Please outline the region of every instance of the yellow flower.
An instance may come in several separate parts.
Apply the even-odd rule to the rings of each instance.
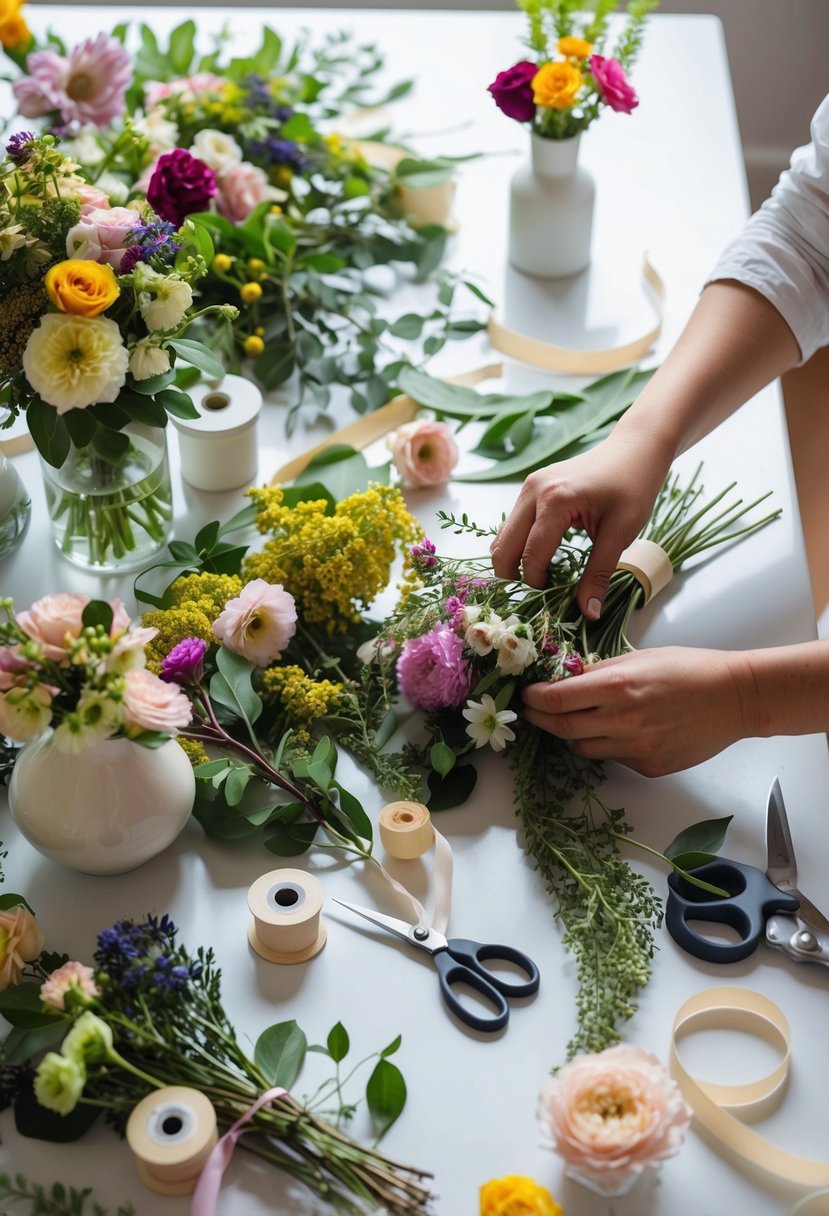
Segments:
[[[232,268],[233,260],[228,254],[219,253],[212,259],[211,268],[218,273],[226,273]]]
[[[284,165],[277,167],[275,173],[275,179],[278,186],[286,186],[290,184],[294,174],[293,170],[289,166]]]
[[[257,326],[254,331],[254,334],[259,337],[264,337],[266,331],[264,326]]]
[[[544,64],[532,79],[533,99],[536,105],[562,110],[570,108],[574,103],[576,95],[583,84],[583,78],[578,68],[566,61]]]
[[[259,357],[263,352],[265,348],[264,343],[261,337],[254,334],[246,338],[243,345],[244,350],[247,355],[253,358]]]
[[[582,38],[574,36],[565,36],[559,40],[557,46],[558,52],[568,58],[585,59],[592,53],[593,47],[591,43]]]
[[[187,739],[182,737],[178,737],[177,742],[189,759],[191,764],[194,768],[204,763],[208,763],[209,758],[202,741]]]
[[[248,282],[243,285],[240,290],[241,299],[248,304],[252,304],[259,301],[263,293],[260,285],[255,282]]]
[[[262,259],[256,258],[250,258],[247,264],[250,271],[258,274],[265,270],[265,263]]]
[[[270,667],[264,673],[262,679],[265,702],[278,702],[288,718],[303,725],[312,723],[335,708],[342,694],[342,685],[326,680],[316,680],[306,674],[300,667],[292,665]]]
[[[280,215],[283,213],[283,209],[277,204],[272,204],[269,210],[270,214],[276,215]]]
[[[4,47],[12,50],[28,42],[31,38],[31,32],[22,15],[20,0],[0,0],[0,43]]]
[[[61,313],[47,313],[29,338],[22,356],[23,368],[30,386],[45,402],[56,407],[59,414],[98,403],[111,403],[115,401],[126,380],[129,356],[117,324],[108,318],[73,316]]]
[[[160,673],[162,659],[181,641],[188,637],[200,638],[209,643],[215,642],[211,627],[229,600],[239,595],[242,588],[242,581],[236,576],[204,573],[180,576],[172,585],[171,592],[174,607],[144,614],[141,621],[145,626],[155,628],[159,631],[146,648],[147,667],[156,674]]]
[[[50,268],[45,277],[45,285],[51,302],[63,312],[84,317],[95,317],[107,309],[120,296],[120,289],[113,268],[109,265],[83,259],[69,259]]]
[[[531,1179],[523,1176],[512,1175],[499,1179],[494,1179],[480,1187],[480,1216],[563,1216],[563,1209],[553,1198],[548,1190]]]

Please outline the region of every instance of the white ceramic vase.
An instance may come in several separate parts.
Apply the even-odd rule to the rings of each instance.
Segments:
[[[531,159],[514,173],[510,183],[509,261],[517,270],[537,278],[555,278],[568,276],[583,270],[589,265],[595,192],[593,177],[578,161],[580,135],[562,140],[544,138],[533,133],[531,137]]]
[[[88,874],[109,875],[130,871],[164,850],[181,832],[190,814],[195,796],[195,780],[190,762],[182,748],[173,739],[156,748],[147,748],[124,738],[104,740],[75,755],[54,748],[51,729],[23,748],[14,767],[9,788],[9,807],[22,834],[42,854],[64,865]]]

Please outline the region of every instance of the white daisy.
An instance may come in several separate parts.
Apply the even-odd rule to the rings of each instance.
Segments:
[[[468,722],[466,732],[478,748],[489,744],[494,751],[503,751],[507,743],[515,739],[515,734],[507,725],[517,719],[517,714],[510,710],[498,710],[491,695],[483,694],[480,701],[468,700],[467,706],[463,711],[463,716]]]

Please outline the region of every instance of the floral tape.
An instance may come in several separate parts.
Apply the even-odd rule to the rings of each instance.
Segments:
[[[218,1139],[216,1114],[208,1098],[198,1090],[181,1086],[170,1086],[147,1095],[133,1110],[126,1125],[126,1139],[134,1155],[137,1172],[142,1181],[150,1190],[163,1195],[183,1195],[193,1191],[203,1168]]]
[[[324,899],[322,887],[312,875],[300,869],[282,869],[268,872],[254,882],[248,890],[248,906],[252,917],[248,930],[249,943],[256,953],[268,961],[281,964],[292,964],[307,961],[321,951],[327,941],[327,931],[320,915]]]
[[[225,1134],[215,1144],[204,1163],[198,1183],[195,1188],[191,1205],[191,1216],[215,1216],[223,1175],[233,1155],[237,1141],[244,1132],[247,1125],[260,1108],[288,1093],[284,1088],[275,1087],[262,1094]]]
[[[488,323],[488,337],[493,348],[510,357],[548,371],[577,375],[605,374],[629,366],[644,357],[661,333],[666,289],[662,278],[645,254],[642,269],[643,280],[653,293],[658,321],[648,332],[631,342],[617,347],[589,350],[562,347],[515,331],[502,324],[492,314]]]
[[[760,993],[737,987],[715,987],[696,994],[681,1006],[674,1021],[669,1059],[670,1071],[699,1123],[711,1134],[714,1143],[723,1145],[743,1160],[782,1180],[806,1187],[829,1187],[829,1163],[796,1156],[778,1147],[742,1123],[730,1111],[737,1111],[745,1115],[757,1114],[772,1100],[779,1098],[785,1085],[790,1065],[791,1035],[787,1020],[777,1005]],[[699,1081],[691,1075],[682,1063],[678,1050],[678,1042],[689,1033],[712,1028],[735,1028],[763,1039],[777,1048],[781,1055],[780,1063],[761,1079],[747,1084],[727,1085]]]
[[[378,862],[379,868],[384,877],[394,889],[408,899],[418,925],[429,925],[439,933],[446,933],[451,913],[452,889],[454,862],[450,844],[431,822],[428,809],[421,803],[402,801],[389,804],[380,812],[379,821],[380,837],[387,852],[397,860],[414,860],[424,855],[434,842],[435,849],[434,878],[434,912],[429,920],[421,903]]]
[[[673,568],[671,560],[667,553],[655,542],[642,538],[636,538],[622,553],[617,563],[617,569],[630,572],[642,586],[644,593],[644,603],[646,604],[671,582],[673,575]]]

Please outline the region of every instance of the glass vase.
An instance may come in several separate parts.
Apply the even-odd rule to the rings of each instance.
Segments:
[[[531,138],[530,161],[517,169],[510,183],[509,259],[516,269],[535,278],[553,278],[569,276],[585,269],[590,263],[595,187],[592,176],[578,161],[580,135],[565,139],[551,139],[532,133]]]
[[[22,540],[29,523],[31,512],[31,501],[17,472],[4,454],[0,453],[0,558],[5,557],[16,549]]]
[[[645,1176],[654,1176],[657,1167],[649,1165],[638,1171],[631,1171],[607,1170],[604,1174],[584,1172],[575,1166],[569,1165],[564,1170],[565,1177],[583,1186],[594,1193],[606,1198],[619,1198],[631,1192]]]
[[[131,422],[122,432],[130,441],[124,453],[116,457],[101,454],[90,445],[79,449],[73,446],[59,470],[41,461],[48,510],[56,546],[68,560],[79,566],[103,572],[138,569],[164,548],[172,532],[172,495],[165,430]]]

